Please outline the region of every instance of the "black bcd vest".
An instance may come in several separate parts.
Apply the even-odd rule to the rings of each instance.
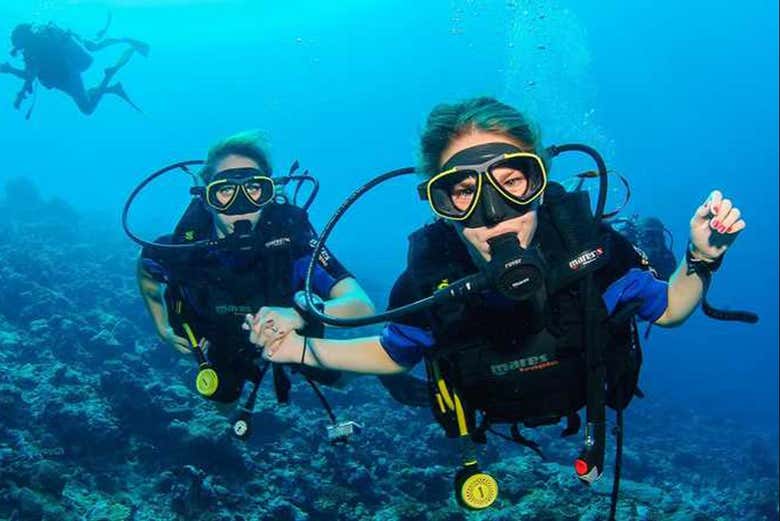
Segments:
[[[232,257],[230,252],[198,249],[180,251],[163,250],[152,252],[149,256],[164,266],[168,278],[165,297],[170,323],[176,333],[183,336],[182,323],[188,323],[198,336],[207,338],[216,346],[227,344],[236,353],[254,350],[241,326],[245,313],[254,313],[262,306],[292,307],[294,292],[292,284],[293,262],[307,253],[312,233],[305,210],[293,205],[274,203],[264,208],[253,232],[254,247],[251,252],[242,254],[242,258]],[[193,201],[184,213],[172,236],[172,243],[181,244],[211,238],[213,226],[212,217],[199,201]],[[307,326],[304,335],[322,336],[323,325]]]
[[[427,312],[437,346],[426,357],[432,406],[436,418],[451,438],[457,436],[456,421],[441,405],[434,375],[440,375],[449,387],[456,390],[463,403],[470,432],[474,430],[477,410],[491,423],[522,423],[530,427],[557,422],[576,413],[586,402],[586,372],[583,336],[584,314],[581,280],[587,270],[573,276],[565,266],[581,252],[567,252],[560,235],[542,206],[539,210],[535,244],[543,253],[547,269],[544,290],[530,300],[518,302],[509,301],[497,295],[473,295],[468,299],[432,307]],[[428,296],[439,286],[477,272],[477,268],[453,227],[442,221],[437,221],[413,233],[410,239],[408,266],[419,296]],[[641,360],[641,352],[632,313],[615,313],[616,320],[609,320],[601,297],[591,297],[592,319],[597,321],[601,337],[606,339],[603,354],[606,367],[607,405],[614,408],[625,408],[636,390]],[[599,241],[604,254],[604,263],[608,259],[610,231],[605,227]]]

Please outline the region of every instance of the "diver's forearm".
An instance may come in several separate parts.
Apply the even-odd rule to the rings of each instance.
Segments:
[[[367,294],[353,277],[347,277],[336,283],[331,289],[329,295],[329,300],[324,302],[326,314],[340,318],[348,318],[372,315],[375,313],[373,304],[370,298]]]
[[[151,316],[159,335],[169,327],[167,316],[167,311],[164,304],[164,295],[163,284],[158,282],[150,276],[143,266],[140,258],[137,265],[137,280],[139,291],[149,314]]]
[[[161,334],[170,326],[167,317],[167,312],[162,301],[144,294],[143,299],[148,312],[152,319],[158,334]]]
[[[397,364],[389,357],[379,341],[379,337],[368,337],[349,340],[337,340],[308,338],[304,364],[310,366],[366,374],[395,374],[403,372],[407,369]]]
[[[374,305],[368,300],[358,296],[348,295],[344,295],[324,302],[324,312],[328,315],[340,318],[347,318],[364,316],[374,314]]]
[[[702,298],[703,288],[703,284],[701,278],[694,273],[687,275],[687,265],[684,259],[678,266],[678,267],[670,279],[667,291],[668,301],[667,308],[663,314],[656,322],[657,326],[672,327],[682,324],[694,311]]]

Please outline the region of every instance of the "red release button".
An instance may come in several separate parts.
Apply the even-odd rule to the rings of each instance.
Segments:
[[[577,459],[574,464],[576,473],[579,475],[583,475],[587,474],[588,470],[588,465],[585,461],[581,459]]]

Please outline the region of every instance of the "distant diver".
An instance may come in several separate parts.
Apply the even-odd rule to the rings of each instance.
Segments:
[[[640,217],[634,214],[631,218],[613,220],[610,224],[633,244],[640,248],[647,256],[650,264],[661,280],[668,281],[677,267],[678,263],[673,251],[673,236],[658,217]]]
[[[0,73],[11,74],[25,81],[15,99],[14,108],[18,109],[28,96],[35,93],[36,80],[48,89],[58,89],[71,97],[84,115],[92,115],[104,94],[112,94],[121,98],[136,110],[141,111],[129,98],[121,83],[112,81],[117,72],[127,63],[135,52],[148,57],[149,45],[136,39],[128,38],[105,38],[110,20],[110,16],[107,25],[97,34],[95,39],[87,39],[51,23],[44,25],[20,24],[15,27],[11,35],[12,49],[10,53],[14,58],[21,52],[24,63],[24,68],[17,68],[7,62],[0,64]],[[103,79],[95,88],[85,89],[82,75],[93,63],[92,53],[120,43],[128,46],[114,65],[105,69]],[[30,118],[35,102],[35,97],[26,114],[26,119]]]
[[[678,265],[678,261],[673,252],[674,246],[674,236],[658,217],[642,217],[638,214],[633,214],[630,218],[618,217],[628,204],[631,198],[631,188],[628,179],[624,176],[611,170],[607,170],[608,175],[614,178],[608,182],[617,184],[616,188],[610,187],[610,195],[614,189],[616,193],[623,192],[618,205],[608,211],[605,209],[602,219],[609,224],[642,252],[639,253],[647,258],[652,270],[662,281],[669,281]],[[592,181],[598,185],[600,177],[598,171],[590,170],[575,175],[562,181],[562,186],[569,192],[585,190],[592,196],[598,196],[598,190],[593,191],[594,187]]]

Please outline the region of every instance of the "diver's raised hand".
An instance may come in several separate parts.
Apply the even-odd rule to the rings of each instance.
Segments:
[[[172,347],[180,353],[188,355],[192,353],[190,344],[188,340],[175,334],[175,333],[171,327],[168,327],[163,330],[158,332],[160,339]]]
[[[705,201],[696,211],[690,222],[690,242],[693,248],[692,255],[706,261],[712,261],[723,255],[735,240],[737,236],[746,226],[739,209],[735,207],[730,199],[724,198],[720,191],[714,189]]]

